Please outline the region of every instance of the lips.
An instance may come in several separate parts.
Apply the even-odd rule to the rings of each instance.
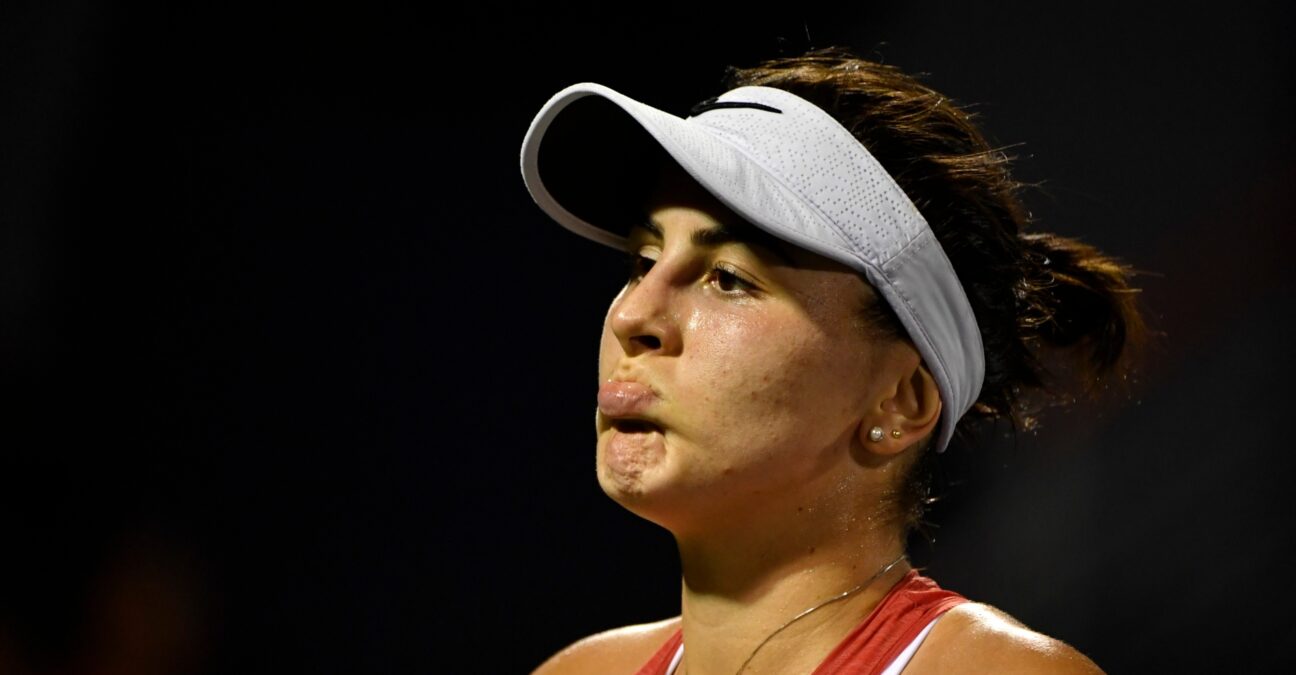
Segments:
[[[644,416],[659,398],[650,387],[641,383],[629,381],[607,381],[601,385],[598,394],[599,411],[605,416],[613,419]]]
[[[660,432],[661,428],[652,416],[652,409],[660,400],[655,391],[648,385],[638,382],[613,380],[602,383],[598,393],[599,411],[611,427],[624,434]]]

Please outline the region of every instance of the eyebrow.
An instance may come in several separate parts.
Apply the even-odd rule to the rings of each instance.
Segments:
[[[762,247],[770,251],[789,266],[798,266],[779,239],[753,226],[746,232],[738,232],[720,223],[713,227],[693,231],[690,236],[690,243],[697,247],[714,248],[727,244],[736,243]],[[639,225],[659,239],[664,239],[663,229],[649,217],[645,217]]]

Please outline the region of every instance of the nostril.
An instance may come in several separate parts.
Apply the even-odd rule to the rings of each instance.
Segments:
[[[632,338],[632,341],[639,344],[648,349],[657,350],[661,348],[661,342],[659,338],[651,335],[642,335]]]

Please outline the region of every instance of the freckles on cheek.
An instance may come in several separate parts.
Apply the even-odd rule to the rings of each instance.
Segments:
[[[817,398],[809,386],[805,376],[820,374],[820,368],[802,340],[768,340],[760,355],[764,363],[769,364],[769,368],[761,372],[760,389],[753,394],[766,405],[778,410],[789,410],[795,407],[804,406],[808,399]]]
[[[705,372],[707,381],[713,384],[713,390],[729,398],[728,404],[758,403],[775,406],[788,398],[785,391],[790,368],[794,368],[802,346],[787,333],[787,326],[738,314],[697,316],[690,322],[690,334],[693,338],[692,352],[696,359],[695,367]]]
[[[766,335],[754,346],[753,355],[763,367],[753,370],[751,400],[767,410],[771,419],[789,416],[798,418],[804,424],[804,416],[822,413],[841,398],[843,380],[850,377],[851,365],[825,343],[821,336],[803,331],[789,330]]]

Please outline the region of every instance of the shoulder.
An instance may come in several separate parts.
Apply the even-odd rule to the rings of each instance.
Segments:
[[[661,621],[617,628],[584,638],[563,649],[543,663],[532,675],[602,675],[613,672],[634,672],[658,651],[669,637],[680,627],[680,616]]]
[[[1066,675],[1090,675],[1103,673],[1096,664],[1075,649],[1061,641],[1031,630],[1006,613],[985,604],[968,602],[951,609],[941,618],[914,657],[910,665],[914,672],[990,672],[1010,674],[1055,673]]]

